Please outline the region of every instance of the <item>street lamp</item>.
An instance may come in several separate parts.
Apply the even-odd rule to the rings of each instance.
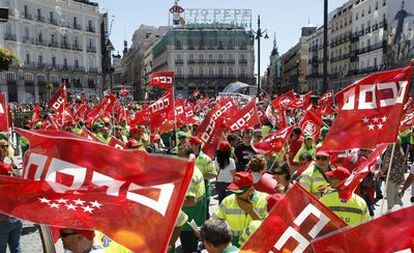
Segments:
[[[258,17],[258,28],[256,32],[254,31],[251,32],[256,35],[255,38],[257,40],[258,50],[258,69],[257,82],[258,86],[257,93],[257,97],[259,97],[261,88],[260,68],[261,55],[260,50],[260,39],[264,34],[264,39],[269,39],[269,37],[267,33],[267,29],[266,29],[262,31],[261,29],[260,14]]]

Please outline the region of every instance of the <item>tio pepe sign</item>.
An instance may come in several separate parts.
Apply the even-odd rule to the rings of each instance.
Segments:
[[[252,9],[186,9],[183,16],[186,23],[193,24],[211,24],[215,23],[228,24],[243,25],[248,27],[252,26]]]

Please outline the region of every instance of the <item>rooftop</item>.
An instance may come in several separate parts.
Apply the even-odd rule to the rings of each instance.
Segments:
[[[77,2],[93,6],[98,6],[98,3],[89,1],[90,0],[75,0],[73,1]]]

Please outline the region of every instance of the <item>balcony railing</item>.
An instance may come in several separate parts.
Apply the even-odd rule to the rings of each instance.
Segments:
[[[53,18],[50,18],[48,19],[50,24],[57,25],[58,25],[58,23],[57,19],[56,19],[52,17]]]
[[[46,40],[42,39],[36,39],[36,45],[47,46],[47,44]]]
[[[96,47],[87,47],[87,52],[90,53],[96,53],[97,49],[96,51]]]
[[[86,30],[86,31],[90,32],[95,33],[95,28],[91,26],[88,26]]]
[[[45,23],[46,21],[45,22],[45,17],[43,16],[38,16],[40,15],[36,16],[36,20],[40,22]]]
[[[196,62],[199,64],[206,64],[206,60],[202,59],[200,59]]]
[[[34,38],[25,36],[23,36],[22,41],[23,43],[30,44],[35,44],[34,42]]]
[[[183,64],[183,60],[179,59],[176,59],[175,62],[175,64]]]
[[[82,49],[80,45],[78,45],[74,44],[72,48],[73,50],[78,51],[82,51]]]
[[[80,30],[82,30],[81,25],[76,23],[76,25],[74,22],[73,27],[73,29]]]
[[[13,41],[17,41],[17,39],[16,34],[6,33],[4,35],[4,39],[7,40]]]
[[[245,59],[240,59],[239,62],[241,64],[247,64],[247,60]]]
[[[189,60],[186,62],[189,64],[194,64],[197,62],[193,59]]]
[[[71,45],[68,43],[63,42],[62,44],[61,42],[61,47],[62,49],[66,49],[70,50],[71,49]]]
[[[23,14],[23,16],[24,18],[29,20],[33,20],[33,18],[32,14],[26,12],[26,13]]]
[[[88,71],[90,73],[98,73],[98,69],[93,67],[90,67]]]
[[[73,71],[78,72],[85,72],[85,68],[83,67],[77,66],[73,66]]]
[[[49,43],[49,47],[51,47],[58,48],[58,42],[56,41],[50,41]]]
[[[220,59],[216,61],[218,62],[216,63],[220,64],[224,64],[226,61],[224,59]]]

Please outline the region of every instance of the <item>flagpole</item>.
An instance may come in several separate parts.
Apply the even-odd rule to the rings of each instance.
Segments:
[[[391,154],[390,161],[388,169],[387,174],[385,185],[385,192],[384,192],[382,201],[381,206],[381,215],[385,214],[384,213],[383,209],[385,200],[387,196],[387,190],[390,174],[392,164],[394,157],[396,143],[394,143],[392,149]]]
[[[172,89],[172,93],[173,99],[172,97],[173,107],[174,118],[175,140],[175,145],[179,144],[178,143],[177,125],[176,115],[175,100],[175,71],[174,74]],[[167,118],[168,120],[168,116],[167,114]],[[185,114],[185,109],[184,112]],[[177,149],[178,151],[178,146]]]

